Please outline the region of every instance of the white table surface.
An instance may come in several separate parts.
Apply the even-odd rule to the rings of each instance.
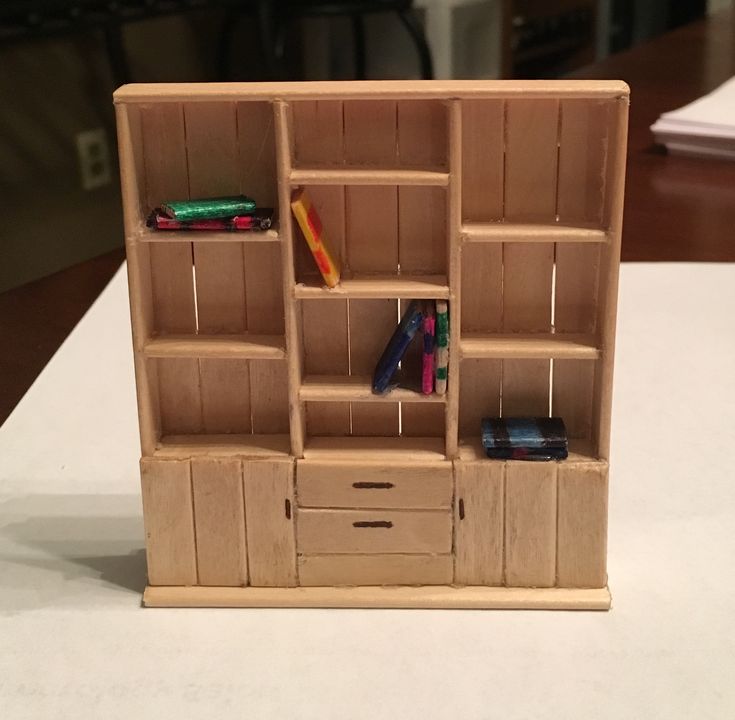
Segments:
[[[609,571],[614,609],[609,613],[479,611],[279,610],[165,610],[140,608],[145,571],[137,466],[138,446],[124,269],[118,273],[0,430],[0,718],[23,718],[338,718],[342,719],[419,718],[689,719],[735,718],[735,504],[735,265],[624,265],[622,273],[613,429]]]

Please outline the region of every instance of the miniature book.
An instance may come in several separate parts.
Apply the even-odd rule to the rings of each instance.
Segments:
[[[558,417],[512,418],[482,418],[482,443],[489,458],[498,459],[529,460],[542,461],[567,459],[568,453],[567,433],[563,420]]]
[[[435,387],[437,394],[443,395],[446,394],[448,374],[449,346],[449,328],[448,305],[447,301],[443,300],[436,300],[435,349],[435,376],[436,378]]]
[[[291,202],[291,207],[324,280],[328,287],[333,288],[339,283],[340,275],[340,269],[335,261],[332,253],[330,252],[319,215],[311,202],[305,189],[301,188],[294,193]]]
[[[171,200],[160,206],[163,214],[175,220],[213,220],[217,218],[230,218],[239,215],[247,215],[255,210],[255,201],[244,195],[235,195],[226,197],[206,198],[199,198],[192,200]]]
[[[376,367],[373,379],[373,392],[380,394],[387,392],[390,388],[391,381],[401,360],[421,325],[423,316],[419,304],[415,301],[411,301],[400,322],[389,341]]]
[[[422,394],[432,394],[434,387],[434,354],[435,332],[435,322],[434,301],[428,301],[423,304],[423,320],[422,324],[423,342],[422,371]]]

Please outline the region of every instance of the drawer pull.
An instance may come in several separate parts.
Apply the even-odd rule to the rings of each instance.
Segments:
[[[461,497],[458,503],[459,514],[459,518],[460,520],[464,520],[465,516],[465,512],[464,501]]]
[[[285,499],[285,515],[288,520],[290,520],[292,514],[291,503],[289,499]]]
[[[392,521],[358,521],[353,523],[353,527],[358,528],[385,528],[389,529],[393,527]]]
[[[390,489],[394,487],[394,484],[390,482],[352,482],[352,487],[356,489]]]

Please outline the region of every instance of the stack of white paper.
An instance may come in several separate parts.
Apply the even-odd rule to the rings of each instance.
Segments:
[[[671,153],[735,160],[735,76],[709,94],[679,109],[662,114],[651,127],[657,143],[664,144]]]

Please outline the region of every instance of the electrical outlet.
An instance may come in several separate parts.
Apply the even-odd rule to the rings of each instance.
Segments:
[[[76,139],[79,161],[82,187],[86,190],[92,190],[107,185],[111,182],[110,151],[106,134],[103,128],[98,128],[93,130],[84,131],[77,134]]]

